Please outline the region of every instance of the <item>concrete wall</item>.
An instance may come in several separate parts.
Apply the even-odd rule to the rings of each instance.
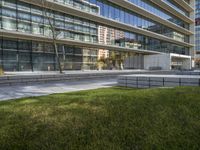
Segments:
[[[145,55],[144,58],[144,69],[148,69],[147,70],[153,67],[153,68],[155,67],[159,67],[163,70],[171,70],[173,65],[176,69],[180,68],[178,69],[187,69],[187,70],[191,69],[191,62],[192,64],[191,58],[190,56],[175,54],[171,53],[169,54],[165,54],[149,55]],[[180,65],[178,64],[174,66],[174,61],[183,65],[178,66]]]
[[[150,69],[150,67],[161,67],[162,70],[168,70],[172,69],[170,67],[171,60],[170,59],[170,55],[166,54],[160,54],[158,55],[145,55],[144,58],[144,69]]]
[[[179,62],[183,62],[182,63],[181,69],[188,69],[186,70],[191,69],[192,69],[192,57],[190,56],[182,55],[171,53],[170,55],[170,59],[172,63],[174,59]]]
[[[192,69],[192,61],[189,59],[185,59],[183,62],[183,69]]]

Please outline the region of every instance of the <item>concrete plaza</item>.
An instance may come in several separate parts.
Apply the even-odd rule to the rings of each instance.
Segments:
[[[7,72],[5,76],[0,76],[0,101],[20,98],[25,97],[39,96],[52,94],[55,93],[61,93],[77,91],[94,89],[114,86],[117,85],[117,77],[121,75],[123,76],[126,75],[130,76],[135,75],[135,76],[139,75],[140,76],[145,74],[149,77],[157,74],[166,76],[171,75],[181,74],[181,75],[185,74],[196,75],[198,76],[200,72],[187,72],[165,71],[159,71],[137,70],[112,70],[108,71],[67,71],[62,74],[60,74],[57,72]],[[123,84],[126,83],[123,79]],[[188,76],[189,79],[192,76]],[[156,85],[158,84],[156,80]],[[118,84],[122,86],[124,85]]]
[[[99,79],[95,79],[76,81],[72,81],[58,82],[38,84],[28,85],[22,85],[10,86],[0,87],[0,101],[8,100],[13,99],[21,98],[26,97],[39,96],[52,94],[57,93],[61,93],[77,91],[94,89],[101,88],[110,87],[116,85],[117,81],[116,78],[103,78]]]
[[[101,88],[113,86],[117,84],[117,76],[123,74],[144,73],[149,71],[141,70],[107,70],[105,71],[66,71],[62,73],[64,74],[60,74],[57,72],[6,72],[5,75],[0,77],[0,101],[25,97],[39,96],[52,94],[55,93],[62,93],[75,91],[86,90]]]

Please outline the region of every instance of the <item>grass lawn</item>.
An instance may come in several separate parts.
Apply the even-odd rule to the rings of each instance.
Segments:
[[[171,150],[176,149],[184,149],[195,150],[200,149],[200,88],[191,87],[187,87],[163,89],[148,89],[142,90],[113,87],[109,88],[69,93],[38,97],[20,99],[15,101],[0,102],[0,150],[66,150],[70,149],[77,150],[121,150],[167,149]]]

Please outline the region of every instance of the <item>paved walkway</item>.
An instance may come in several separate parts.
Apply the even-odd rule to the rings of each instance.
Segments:
[[[1,87],[0,90],[0,101],[8,100],[13,99],[25,97],[38,96],[47,95],[55,93],[61,93],[68,92],[85,90],[94,89],[100,88],[109,87],[116,85],[117,81],[116,79],[93,79],[91,80],[75,81],[71,81],[52,83],[43,84],[27,85],[9,86]]]
[[[149,70],[145,70],[135,69],[133,70],[100,70],[102,71],[94,70],[84,70],[68,71],[63,71],[63,74],[85,74],[92,73],[90,74],[95,73],[93,74],[98,73],[128,73],[132,72],[130,73],[139,72],[149,72]],[[17,76],[32,75],[30,76],[35,75],[52,75],[61,74],[57,71],[36,71],[32,72],[28,71],[29,72],[5,72],[5,75],[8,76]]]

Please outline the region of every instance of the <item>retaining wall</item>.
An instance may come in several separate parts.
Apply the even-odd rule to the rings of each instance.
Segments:
[[[88,71],[84,72],[79,71],[71,73],[58,74],[54,73],[54,74],[43,73],[39,75],[38,74],[34,74],[24,75],[20,74],[12,75],[8,75],[0,76],[0,87],[3,86],[22,85],[36,84],[40,83],[59,82],[63,82],[67,80],[80,80],[98,78],[116,78],[120,75],[142,74],[158,74],[167,75],[171,74],[171,75],[179,73],[180,72],[174,71],[141,71],[132,70],[128,71],[127,70],[125,71]]]
[[[0,87],[3,86],[22,85],[36,84],[40,83],[59,82],[63,82],[67,80],[80,80],[98,78],[117,78],[117,76],[122,75],[135,74],[148,73],[157,74],[164,73],[162,74],[167,74],[171,71],[150,71],[152,72],[146,71],[136,71],[132,70],[134,71],[88,71],[84,72],[79,71],[71,73],[70,72],[62,74],[53,74],[43,73],[39,75],[38,74],[34,74],[24,75],[20,74],[12,75],[8,75],[0,76]]]

